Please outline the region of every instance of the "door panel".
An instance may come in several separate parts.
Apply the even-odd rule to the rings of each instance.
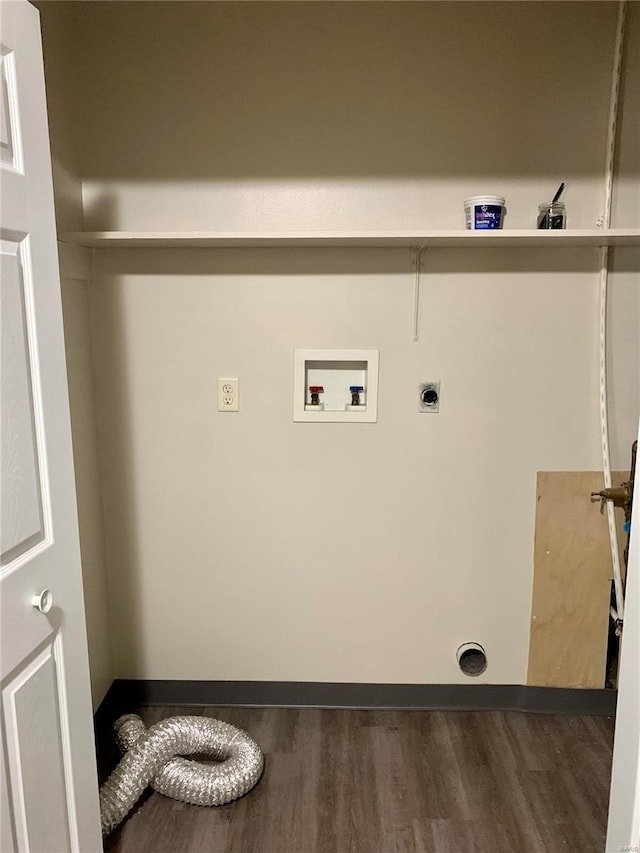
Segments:
[[[2,44],[0,48],[0,71],[1,89],[0,112],[0,161],[4,167],[15,171],[22,172],[22,150],[20,141],[14,55],[9,47]]]
[[[3,707],[5,719],[10,778],[17,835],[22,850],[70,851],[68,808],[65,786],[63,760],[63,746],[60,734],[60,709],[53,648],[49,645],[13,678],[6,682],[3,692]]]
[[[0,537],[1,565],[6,567],[44,539],[45,534],[40,472],[40,460],[34,403],[41,400],[37,389],[33,388],[33,348],[28,329],[33,328],[32,303],[33,285],[29,273],[30,269],[28,240],[15,238],[0,240],[1,294],[1,346],[2,370],[0,382],[0,407],[2,412],[1,457],[1,472],[3,487],[7,489],[7,499],[2,502]]]
[[[100,827],[78,531],[48,135],[38,11],[25,0],[0,0],[2,80],[0,147],[0,174],[2,201],[0,232],[1,292],[0,471],[1,475],[0,656],[2,731],[2,850],[38,853],[89,852],[102,850]],[[53,606],[38,606],[38,596],[47,588],[53,595]]]

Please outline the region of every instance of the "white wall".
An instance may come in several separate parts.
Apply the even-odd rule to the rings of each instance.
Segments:
[[[597,251],[433,250],[426,252],[420,342],[412,343],[413,274],[408,250],[110,250],[98,252],[95,279],[89,291],[115,670],[118,677],[413,682],[461,682],[454,655],[457,644],[478,639],[489,653],[485,682],[525,682],[532,582],[536,471],[600,468],[597,398]],[[570,227],[591,227],[601,213],[607,114],[616,7],[609,3],[76,3],[75,8],[75,112],[87,229],[265,230],[461,227],[464,196],[486,191],[507,195],[509,228],[532,225],[537,207],[565,179]],[[293,351],[295,347],[380,348],[379,422],[375,425],[295,424],[291,421]],[[628,465],[628,434],[639,405],[637,250],[615,253],[612,286],[612,435],[615,468]],[[614,224],[637,226],[635,134],[624,125]],[[236,416],[216,412],[216,376],[238,375],[242,410]],[[438,416],[417,414],[417,384],[424,379],[442,380],[442,407]],[[626,115],[633,115],[633,80],[623,90]]]
[[[412,278],[405,250],[109,251],[100,254],[91,298],[104,481],[112,613],[116,620],[116,672],[124,677],[417,682],[458,682],[455,647],[466,640],[481,640],[491,660],[484,681],[517,683],[525,681],[529,627],[536,470],[589,470],[599,466],[596,386],[597,348],[596,254],[594,250],[434,252],[426,260],[421,341],[412,343]],[[379,421],[376,425],[292,423],[293,351],[295,347],[375,347],[380,349]],[[216,375],[240,377],[240,414],[216,412]],[[417,413],[417,385],[423,379],[442,380],[442,409],[437,417]]]

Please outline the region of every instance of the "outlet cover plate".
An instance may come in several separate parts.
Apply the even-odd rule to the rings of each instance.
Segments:
[[[239,412],[239,380],[236,378],[218,378],[217,383],[217,393],[218,411],[223,412]]]

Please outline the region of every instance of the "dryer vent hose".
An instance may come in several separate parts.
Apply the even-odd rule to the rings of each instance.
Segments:
[[[103,836],[109,833],[124,819],[149,784],[161,794],[188,803],[205,806],[223,805],[242,796],[252,789],[262,774],[264,763],[262,751],[256,742],[243,731],[227,723],[200,716],[177,716],[156,723],[147,730],[139,716],[131,714],[120,717],[114,725],[123,758],[100,789],[100,805]],[[204,760],[194,760],[184,756],[197,756]]]

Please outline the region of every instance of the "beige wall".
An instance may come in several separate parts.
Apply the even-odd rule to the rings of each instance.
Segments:
[[[607,321],[608,331],[608,370],[609,422],[612,470],[629,471],[631,446],[637,435],[640,409],[640,248],[618,248],[612,254],[610,263],[608,311]]]
[[[82,189],[77,141],[78,124],[76,115],[77,101],[75,86],[77,78],[77,42],[74,26],[74,12],[72,3],[47,2],[42,0],[35,3],[40,13],[45,69],[47,104],[51,146],[56,216],[58,231],[81,230],[83,226]]]
[[[409,253],[403,250],[110,251],[99,254],[91,297],[112,610],[116,627],[116,672],[128,677],[437,682],[461,681],[454,654],[458,644],[473,639],[485,644],[491,663],[483,680],[516,684],[525,680],[531,594],[536,470],[545,469],[587,470],[598,466],[596,254],[594,250],[429,252],[425,276],[421,340],[412,343],[412,283]],[[291,422],[293,350],[297,347],[375,347],[380,349],[379,421],[376,425],[299,424]],[[216,376],[239,376],[241,412],[237,415],[216,412]],[[417,385],[423,379],[441,379],[442,401],[438,416],[417,414]]]
[[[611,435],[611,453],[613,469],[629,471],[631,444],[637,436],[640,407],[640,324],[639,249],[615,249],[610,264],[610,293],[608,319],[609,353],[609,419]],[[614,227],[628,224],[634,227],[640,227],[640,89],[640,3],[627,3],[626,44],[620,99],[619,127],[617,137],[618,151],[612,209],[612,223]]]
[[[79,279],[61,277],[70,403],[82,564],[93,704],[95,710],[106,693],[114,677],[112,650],[112,635],[108,612],[108,598],[104,546],[101,487],[98,466],[96,421],[93,384],[87,289],[91,284]]]
[[[628,225],[640,228],[640,98],[638,94],[640,87],[640,4],[636,2],[627,3],[625,46],[620,93],[619,116],[619,124],[617,138],[617,152],[612,212],[612,227]]]
[[[483,642],[489,655],[486,682],[525,683],[531,605],[536,471],[599,468],[597,251],[431,250],[425,254],[420,342],[412,342],[413,278],[411,253],[404,250],[301,250],[99,250],[94,281],[88,288],[115,672],[119,677],[418,682],[461,682],[454,649],[467,639]],[[147,230],[461,227],[464,196],[485,191],[507,195],[509,227],[531,226],[537,205],[564,179],[570,226],[592,226],[601,213],[606,126],[616,8],[610,3],[403,4],[77,3],[75,36],[76,126],[86,227]],[[376,425],[294,424],[291,419],[293,351],[295,347],[380,349],[379,421]],[[637,250],[616,250],[611,295],[613,465],[623,468],[639,406]],[[615,225],[638,226],[633,132],[623,123]],[[216,412],[216,376],[239,376],[241,411],[236,416]],[[442,406],[437,417],[417,414],[417,384],[424,379],[442,380]],[[630,62],[624,104],[627,118],[637,67]]]
[[[486,192],[507,196],[509,228],[532,227],[539,203],[548,199],[562,179],[567,182],[566,199],[571,227],[592,227],[602,212],[601,174],[603,170],[616,14],[614,3],[358,3],[78,3],[78,109],[86,225],[89,230],[272,230],[464,227],[463,199]]]
[[[114,678],[108,606],[101,490],[98,465],[93,378],[91,364],[87,293],[87,280],[91,275],[91,253],[76,247],[59,246],[64,325],[80,535],[83,580],[93,707],[97,708]],[[81,182],[77,150],[74,82],[76,78],[75,55],[76,42],[74,33],[72,4],[43,2],[37,4],[41,18],[57,227],[59,231],[82,229],[83,220]]]

